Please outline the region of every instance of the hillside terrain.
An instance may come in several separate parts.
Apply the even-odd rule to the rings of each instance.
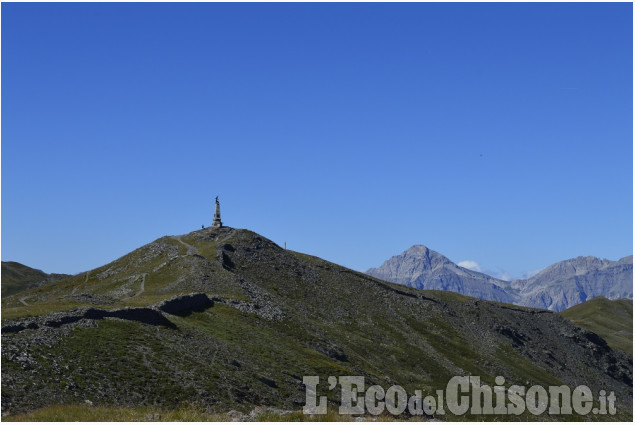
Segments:
[[[70,276],[65,274],[48,274],[40,270],[34,269],[17,262],[7,261],[2,261],[1,266],[1,292],[3,298],[31,288],[55,281]]]
[[[303,253],[286,250],[252,231],[224,227],[203,229],[184,235],[163,237],[99,268],[2,299],[2,413],[10,416],[47,406],[89,404],[97,406],[181,408],[194,405],[217,412],[250,411],[257,405],[299,411],[306,401],[302,376],[318,375],[324,383],[329,376],[364,375],[367,385],[401,385],[412,395],[417,388],[429,394],[444,388],[452,376],[479,375],[484,382],[494,386],[494,376],[504,376],[507,385],[588,385],[596,394],[602,389],[616,392],[617,416],[588,415],[595,420],[632,420],[632,357],[609,346],[601,337],[552,312],[475,299],[451,292],[420,290],[386,282]],[[327,384],[319,389],[333,405],[339,405],[338,388],[330,392]],[[543,414],[541,420],[571,419]],[[510,419],[492,416],[480,418],[467,415],[467,419]],[[518,419],[536,419],[527,412]]]
[[[483,299],[511,303],[524,306],[547,309],[558,312],[598,296],[603,296],[610,299],[633,298],[633,255],[614,261],[590,257],[579,257],[555,263],[528,279],[505,281],[459,266],[440,254],[422,245],[415,245],[401,254],[393,257],[383,263],[380,267],[368,269],[367,274],[388,281],[420,289],[447,290]]]
[[[632,356],[633,342],[633,300],[625,299],[613,300],[609,300],[603,297],[597,297],[590,300],[570,308],[560,313],[564,317],[571,321],[580,327],[595,333],[600,336],[613,348],[619,349],[624,351]]]

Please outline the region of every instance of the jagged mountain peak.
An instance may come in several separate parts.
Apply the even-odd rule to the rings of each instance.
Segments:
[[[398,257],[411,257],[420,258],[425,261],[428,266],[439,263],[439,262],[446,263],[452,262],[448,258],[438,252],[431,249],[425,245],[419,244],[412,246],[405,251],[401,253]]]
[[[416,244],[414,245],[413,245],[402,253],[402,254],[406,254],[407,253],[413,255],[424,255],[428,252],[432,252],[436,253],[436,252],[429,249],[426,245],[420,244]]]
[[[445,264],[451,264],[451,261],[444,256],[424,245],[414,245],[400,254],[392,257],[386,261],[378,268],[369,269],[367,273],[378,278],[399,283],[404,283],[412,277],[416,277],[426,272],[442,266]]]
[[[508,283],[479,272],[467,269],[459,266],[441,254],[428,248],[424,245],[414,245],[407,250],[398,255],[391,258],[383,263],[380,267],[368,269],[367,274],[389,281],[404,284],[419,289],[429,289],[453,291],[469,296],[510,303],[514,301],[514,295],[505,291],[502,287],[508,285]]]

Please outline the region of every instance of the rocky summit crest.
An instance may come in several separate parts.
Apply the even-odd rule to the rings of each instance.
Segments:
[[[458,266],[447,258],[423,245],[415,245],[399,255],[393,257],[385,262],[378,268],[372,268],[367,271],[369,275],[388,281],[402,284],[419,289],[430,289],[451,291],[478,298],[504,302],[514,302],[514,291],[507,291],[503,288],[508,286],[507,282],[492,277],[485,274]]]

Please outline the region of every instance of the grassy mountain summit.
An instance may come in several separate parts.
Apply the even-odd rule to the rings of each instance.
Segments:
[[[616,392],[619,419],[632,419],[632,359],[623,352],[611,349],[602,338],[551,312],[474,299],[450,292],[422,291],[380,280],[309,255],[290,251],[251,231],[224,227],[199,230],[185,235],[163,237],[99,268],[19,294],[25,305],[14,296],[2,299],[2,412],[17,413],[48,405],[90,403],[105,406],[204,406],[216,411],[245,410],[258,405],[300,410],[306,400],[302,376],[319,375],[324,383],[329,376],[362,375],[368,385],[379,384],[386,388],[398,383],[411,394],[418,389],[431,394],[444,387],[452,376],[477,375],[491,386],[496,376],[504,376],[507,385],[587,385],[596,393],[601,389]],[[337,393],[323,388],[331,403],[338,402]],[[598,420],[617,417],[595,416]]]
[[[632,355],[633,343],[633,300],[628,299],[610,300],[603,297],[597,297],[561,312],[562,315],[580,327],[596,333],[606,340],[609,345],[614,348],[620,349]]]

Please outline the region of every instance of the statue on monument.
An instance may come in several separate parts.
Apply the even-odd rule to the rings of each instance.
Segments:
[[[219,196],[216,196],[215,201],[215,208],[212,226],[213,228],[217,228],[222,227],[222,223],[220,213],[220,203],[218,197]]]

